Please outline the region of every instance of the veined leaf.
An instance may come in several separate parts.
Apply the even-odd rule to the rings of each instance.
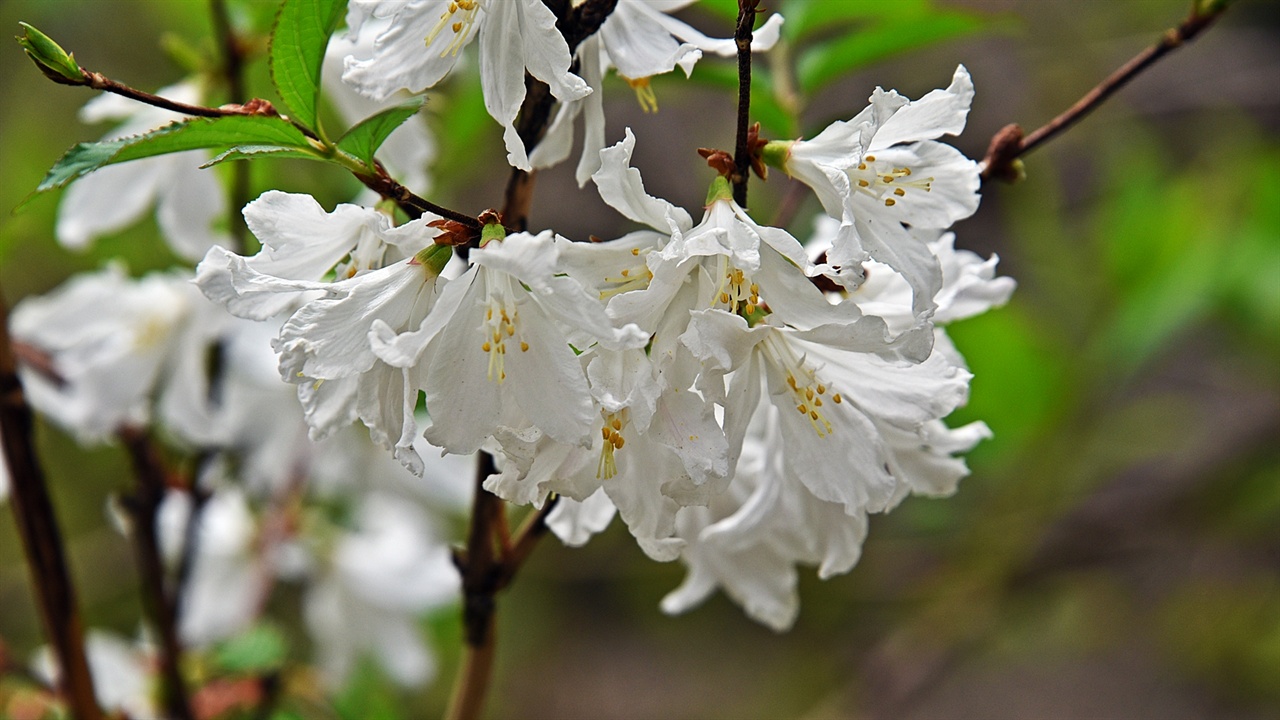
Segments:
[[[271,77],[284,105],[289,109],[292,119],[311,129],[315,130],[318,122],[318,103],[322,62],[329,38],[343,17],[347,4],[346,0],[283,0],[272,33],[269,52]]]
[[[317,154],[313,151],[285,147],[257,145],[244,145],[231,148],[219,154],[199,167],[205,169],[229,161],[246,160],[258,157],[290,158],[328,161],[338,163],[331,158]]]
[[[178,122],[144,134],[102,142],[78,144],[61,157],[46,175],[32,195],[63,187],[72,180],[107,165],[195,149],[223,149],[241,146],[265,146],[303,150],[312,150],[311,141],[298,129],[282,118],[256,115],[199,118]]]
[[[359,159],[372,169],[374,164],[374,156],[378,149],[392,132],[420,110],[425,101],[425,97],[420,96],[385,110],[365,119],[347,131],[337,142],[337,148]]]
[[[982,28],[984,24],[980,16],[956,11],[949,11],[935,14],[931,13],[919,17],[895,19],[879,23],[820,44],[804,52],[797,63],[797,80],[802,92],[809,94],[850,71],[904,52],[974,32]]]

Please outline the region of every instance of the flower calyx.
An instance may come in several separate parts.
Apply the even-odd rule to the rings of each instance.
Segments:
[[[756,122],[749,127],[747,145],[752,171],[763,181],[767,181],[768,168],[763,154],[770,141],[760,137],[760,123]]]
[[[479,228],[453,220],[441,218],[428,223],[428,226],[442,230],[433,240],[436,245],[455,247],[469,245],[479,238]]]
[[[501,214],[491,209],[483,212],[477,217],[481,224],[479,247],[483,247],[493,240],[501,241],[506,238],[507,231],[502,222]]]
[[[715,170],[725,179],[732,180],[736,172],[736,167],[732,155],[726,151],[709,148],[699,148],[697,151],[700,156],[707,160],[708,166]]]

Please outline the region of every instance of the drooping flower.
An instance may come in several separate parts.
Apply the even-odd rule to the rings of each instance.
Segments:
[[[432,444],[454,453],[474,453],[514,413],[520,413],[551,438],[568,444],[589,445],[596,423],[587,382],[575,353],[597,344],[616,350],[643,346],[649,337],[635,326],[615,326],[599,303],[577,281],[557,270],[559,248],[569,242],[550,233],[505,235],[499,225],[488,225],[482,246],[470,253],[471,268],[446,288],[431,319],[408,333],[384,322],[373,329],[374,351],[381,360],[421,378],[432,423],[425,435]]]
[[[376,321],[402,332],[417,329],[432,309],[440,292],[439,275],[452,253],[450,248],[432,243],[439,230],[428,225],[437,218],[428,215],[394,228],[386,214],[357,206],[341,205],[328,214],[310,197],[272,191],[245,207],[246,220],[264,245],[260,254],[247,259],[218,248],[212,249],[197,270],[197,283],[208,296],[239,315],[261,319],[299,305],[282,327],[274,345],[279,354],[282,379],[295,384],[314,438],[319,439],[359,418],[368,427],[376,443],[393,451],[402,462],[420,474],[423,463],[412,446],[417,427],[413,417],[421,385],[402,369],[389,366],[373,355],[368,336]],[[333,282],[320,281],[332,272],[339,278]]]
[[[731,488],[705,508],[686,508],[677,519],[677,535],[686,541],[681,557],[690,569],[685,582],[662,602],[666,612],[684,612],[720,587],[753,618],[779,631],[791,626],[798,609],[796,564],[817,564],[822,578],[849,571],[857,561],[867,531],[867,513],[888,511],[910,494],[941,496],[951,494],[968,470],[960,455],[991,434],[982,421],[951,429],[941,419],[966,400],[969,373],[941,327],[933,328],[932,353],[921,363],[886,360],[883,352],[861,352],[847,344],[854,338],[841,332],[821,339],[821,333],[771,325],[771,316],[753,326],[722,311],[698,312],[684,338],[711,374],[730,368],[724,423],[732,446],[739,449]],[[953,248],[949,234],[929,244],[945,271],[935,319],[960,319],[1005,302],[1013,288],[1011,279],[995,277],[993,262]],[[869,263],[869,280],[844,299],[891,329],[916,326],[911,287],[905,277],[882,264]],[[819,226],[826,242],[839,229],[832,220]]]
[[[199,167],[209,160],[209,152],[199,150],[171,154],[105,167],[77,180],[66,191],[59,206],[56,234],[61,244],[74,249],[84,248],[96,238],[123,229],[138,220],[149,207],[155,204],[157,221],[164,237],[177,255],[195,262],[212,246],[226,243],[226,236],[212,227],[226,213],[226,201],[224,192],[214,173]],[[185,118],[184,116],[105,92],[84,106],[79,115],[84,122],[94,123],[106,120],[119,120],[124,122],[102,140],[109,140],[144,133]],[[198,83],[190,81],[160,89],[158,95],[182,102],[199,104],[202,94]]]
[[[531,170],[526,149],[513,124],[526,94],[524,79],[526,72],[549,85],[553,95],[562,102],[574,101],[592,92],[585,82],[570,71],[571,61],[568,45],[556,27],[556,17],[541,0],[355,0],[350,7],[347,24],[356,33],[369,18],[390,18],[390,26],[374,39],[372,53],[367,57],[348,56],[343,79],[371,98],[382,102],[400,89],[418,93],[435,85],[455,66],[462,48],[478,35],[481,76],[486,108],[491,116],[503,126],[508,163],[523,170]]]
[[[870,258],[887,264],[906,278],[913,290],[913,309],[917,316],[934,310],[934,297],[942,285],[941,270],[926,244],[931,237],[977,210],[979,181],[977,164],[952,147],[934,140],[941,135],[962,132],[974,92],[969,73],[960,65],[947,89],[933,91],[913,102],[895,92],[877,88],[870,98],[871,105],[852,119],[835,122],[812,139],[770,143],[764,158],[813,188],[827,213],[842,223],[827,257],[835,278],[849,289],[862,280],[862,263]]]

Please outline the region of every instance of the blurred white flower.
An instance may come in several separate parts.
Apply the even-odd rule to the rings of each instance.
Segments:
[[[85,634],[86,654],[98,704],[109,713],[122,713],[134,720],[159,720],[162,716],[156,701],[157,678],[152,674],[156,664],[154,649],[145,643],[132,643],[114,634],[99,630],[91,630]],[[33,673],[51,686],[57,686],[61,674],[51,648],[44,646],[37,651],[31,663]]]
[[[102,168],[79,179],[67,189],[59,206],[56,234],[62,244],[71,248],[82,249],[98,237],[123,229],[136,221],[154,204],[158,223],[164,237],[178,257],[192,261],[199,260],[211,246],[227,243],[227,236],[212,226],[226,215],[227,200],[214,171],[199,169],[211,157],[207,151],[196,150],[143,159]],[[118,120],[124,122],[102,140],[110,140],[144,133],[186,118],[185,116],[105,92],[84,106],[80,114],[82,121],[89,123]],[[198,105],[201,101],[202,91],[197,81],[187,81],[158,90],[158,95],[180,102]]]

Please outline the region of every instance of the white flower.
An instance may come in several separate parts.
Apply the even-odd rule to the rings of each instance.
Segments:
[[[417,474],[422,474],[422,460],[412,446],[416,430],[414,414],[421,382],[407,370],[387,364],[375,355],[371,339],[376,328],[404,332],[418,329],[436,304],[440,289],[439,271],[452,249],[431,245],[416,257],[327,286],[329,295],[309,302],[289,317],[273,344],[279,354],[281,378],[298,384],[306,418],[317,439],[357,417],[368,427],[376,444],[394,451],[398,459]]]
[[[676,513],[683,505],[704,504],[721,487],[728,474],[727,445],[709,404],[693,392],[664,388],[643,349],[616,351],[597,349],[586,367],[599,418],[590,449],[557,442],[538,433],[500,432],[498,439],[503,457],[502,472],[486,479],[485,488],[512,502],[541,506],[551,491],[560,494],[566,509],[557,512],[557,518],[575,511],[568,508],[590,507],[593,520],[573,521],[562,537],[581,545],[589,534],[604,528],[615,507],[644,551],[660,562],[674,559],[683,543],[673,537]]]
[[[397,332],[417,330],[436,302],[439,274],[452,253],[450,248],[431,243],[439,231],[427,225],[436,217],[427,215],[395,228],[383,213],[346,204],[327,214],[311,197],[272,191],[245,207],[246,220],[264,245],[259,255],[246,259],[219,248],[212,249],[197,270],[197,282],[205,293],[241,316],[263,319],[304,301],[283,325],[274,346],[280,354],[280,373],[285,381],[297,384],[306,419],[316,440],[361,418],[377,444],[394,451],[400,461],[421,474],[421,459],[412,446],[417,427],[413,416],[421,383],[401,368],[389,366],[373,354],[368,335],[377,322]],[[336,283],[320,282],[331,271],[339,274]]]
[[[938,263],[926,244],[933,234],[972,214],[978,206],[978,165],[953,148],[933,140],[944,134],[957,134],[963,129],[974,91],[968,72],[959,66],[948,89],[933,91],[917,101],[910,101],[895,92],[876,89],[866,110],[849,120],[834,123],[812,139],[776,144],[784,171],[812,187],[829,215],[842,221],[840,231],[827,257],[837,280],[849,288],[861,281],[861,264],[869,257],[891,266],[908,280],[913,292],[913,311],[918,315],[930,312],[943,281]]]
[[[189,151],[108,166],[79,179],[67,190],[60,203],[56,231],[59,242],[70,248],[83,248],[96,238],[122,229],[136,221],[154,203],[160,229],[176,254],[187,260],[197,261],[212,245],[226,244],[226,236],[211,227],[226,214],[226,198],[214,172],[199,169],[209,158],[207,151]],[[102,139],[107,140],[144,133],[185,118],[184,116],[112,94],[105,93],[86,104],[79,115],[83,121],[93,123],[109,120],[123,120],[123,124]],[[180,102],[199,103],[202,95],[198,83],[190,81],[160,89],[157,94]]]
[[[669,14],[690,5],[694,0],[619,0],[599,30],[580,44],[575,54],[582,78],[594,91],[578,101],[563,103],[542,140],[529,156],[534,168],[547,168],[566,159],[572,148],[574,123],[579,114],[584,116],[585,131],[583,149],[576,173],[579,184],[583,186],[600,165],[599,151],[606,147],[602,93],[604,76],[611,66],[634,89],[645,111],[657,110],[657,102],[650,85],[650,77],[673,71],[678,65],[688,77],[704,50],[725,57],[736,56],[737,48],[734,39],[711,39]],[[757,52],[769,50],[779,39],[783,17],[774,13],[753,35],[752,49]]]
[[[120,267],[114,265],[100,272],[80,275],[47,296],[23,300],[15,309],[10,326],[14,337],[50,355],[56,379],[24,366],[20,371],[29,401],[37,410],[87,441],[101,441],[127,424],[145,425],[151,417],[153,401],[158,398],[166,420],[181,426],[194,409],[191,399],[201,397],[208,385],[201,372],[188,373],[193,364],[180,359],[202,356],[230,318],[194,291],[186,276],[176,273],[153,274],[138,280],[127,278]]]
[[[367,18],[391,18],[391,26],[374,40],[372,55],[366,58],[348,57],[343,79],[379,102],[400,90],[419,92],[435,85],[453,68],[463,47],[478,35],[480,47],[480,69],[486,109],[503,127],[509,164],[524,170],[531,170],[525,146],[513,125],[525,96],[525,72],[548,84],[554,97],[563,102],[576,100],[592,92],[584,81],[570,72],[571,60],[567,43],[555,26],[556,17],[541,0],[411,0],[407,2],[380,0],[358,0],[351,4],[347,22],[356,32]]]
[[[459,581],[446,544],[438,540],[426,515],[400,498],[373,492],[361,499],[353,528],[337,541],[329,572],[309,590],[305,604],[305,619],[318,648],[320,667],[329,686],[340,687],[361,654],[373,654],[391,678],[402,685],[417,686],[433,678],[436,662],[423,642],[418,618],[428,611],[456,601]]]
[[[991,434],[981,421],[951,430],[941,419],[966,399],[969,373],[942,328],[933,328],[933,351],[923,363],[898,363],[848,345],[854,335],[771,326],[767,320],[748,329],[742,319],[712,309],[697,313],[684,338],[712,375],[722,368],[733,368],[725,405],[725,426],[732,448],[741,448],[729,492],[714,498],[708,508],[685,508],[677,518],[677,536],[686,541],[681,556],[690,569],[685,582],[663,600],[663,610],[674,613],[691,609],[720,587],[753,618],[779,631],[791,626],[798,610],[795,564],[815,564],[822,579],[847,571],[857,562],[867,529],[867,513],[890,510],[910,494],[941,496],[951,494],[968,470],[960,455]],[[936,317],[951,319],[970,316],[1006,301],[1013,281],[994,276],[994,262],[954,248],[949,234],[930,243],[945,271]],[[868,319],[891,329],[915,327],[911,288],[906,279],[882,264],[869,263],[869,279],[843,302],[859,304]],[[820,234],[834,235],[833,221],[820,224]]]
[[[107,631],[91,630],[85,634],[85,649],[97,701],[102,708],[110,713],[123,713],[127,716],[139,720],[162,717],[157,705],[156,680],[154,673],[156,662],[154,647],[141,643],[132,643]],[[51,648],[46,646],[39,649],[32,661],[32,672],[51,686],[59,686],[61,673]]]
[[[180,604],[179,634],[187,645],[203,647],[228,638],[249,627],[256,618],[266,600],[271,570],[262,565],[255,546],[256,524],[242,492],[234,488],[219,488],[207,499],[199,516],[194,559]],[[170,563],[176,565],[183,549],[186,529],[191,517],[191,495],[177,490],[167,493],[157,518],[162,550]]]
[[[588,384],[573,349],[584,350],[595,344],[616,349],[642,347],[649,337],[635,326],[615,327],[596,298],[573,279],[557,271],[559,246],[569,242],[548,232],[535,235],[520,233],[490,241],[470,253],[471,269],[447,286],[432,317],[417,330],[403,333],[387,322],[374,327],[374,350],[380,359],[420,378],[425,370],[424,390],[432,425],[424,433],[431,443],[453,453],[472,453],[503,424],[504,415],[519,411],[551,438],[569,444],[589,446],[596,422]]]
[[[261,251],[251,258],[243,258],[220,247],[211,248],[197,268],[196,282],[207,296],[238,316],[261,321],[292,307],[330,273],[340,280],[383,267],[385,263],[404,259],[423,249],[438,232],[427,225],[437,216],[425,216],[394,228],[388,214],[357,205],[340,204],[327,214],[312,196],[271,190],[245,206],[243,213],[248,227],[262,244]]]
[[[824,501],[813,495],[798,477],[786,470],[779,442],[781,410],[769,403],[761,403],[752,419],[731,487],[705,508],[686,508],[677,521],[678,534],[687,541],[682,557],[689,570],[684,582],[662,600],[662,610],[675,615],[699,605],[719,586],[752,618],[778,631],[790,628],[799,610],[796,563],[820,565],[819,574],[824,579],[847,571],[858,561],[867,529],[866,512],[848,513],[841,504]]]

